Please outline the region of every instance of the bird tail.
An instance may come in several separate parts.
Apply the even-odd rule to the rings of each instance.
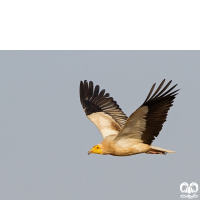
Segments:
[[[157,147],[151,146],[151,149],[147,152],[145,153],[150,154],[159,154],[166,155],[168,153],[175,153],[175,151],[168,150]]]

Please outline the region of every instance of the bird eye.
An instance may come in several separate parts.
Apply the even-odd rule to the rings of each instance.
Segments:
[[[99,149],[99,147],[96,148]]]

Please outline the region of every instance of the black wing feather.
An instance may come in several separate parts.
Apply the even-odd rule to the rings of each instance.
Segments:
[[[150,145],[154,139],[156,137],[157,137],[163,126],[163,124],[166,120],[168,111],[173,104],[175,97],[178,93],[176,93],[180,90],[178,90],[171,92],[177,85],[175,85],[165,92],[165,91],[169,86],[171,82],[170,80],[167,85],[161,90],[162,87],[165,80],[164,79],[154,94],[150,97],[153,91],[152,89],[153,87],[154,89],[155,83],[151,89],[149,94],[145,101],[141,106],[148,106],[148,112],[145,118],[146,122],[146,129],[143,133],[142,138],[143,142]]]
[[[127,118],[127,117],[124,113],[119,106],[116,101],[114,101],[112,97],[109,97],[109,93],[106,93],[105,95],[105,91],[104,89],[99,92],[100,89],[98,84],[97,84],[93,90],[93,83],[91,80],[88,87],[88,82],[85,80],[83,83],[81,80],[80,85],[80,100],[86,115],[89,115],[96,112],[103,112],[109,115],[122,127],[123,127],[126,122]]]

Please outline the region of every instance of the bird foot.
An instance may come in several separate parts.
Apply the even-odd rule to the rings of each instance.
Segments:
[[[166,155],[166,152],[156,151],[151,150],[146,153],[148,154],[159,154]]]

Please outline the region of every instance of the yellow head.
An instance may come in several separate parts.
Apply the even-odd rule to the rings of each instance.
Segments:
[[[92,153],[100,154],[104,154],[102,152],[102,149],[100,145],[95,145],[88,153],[88,155]]]

